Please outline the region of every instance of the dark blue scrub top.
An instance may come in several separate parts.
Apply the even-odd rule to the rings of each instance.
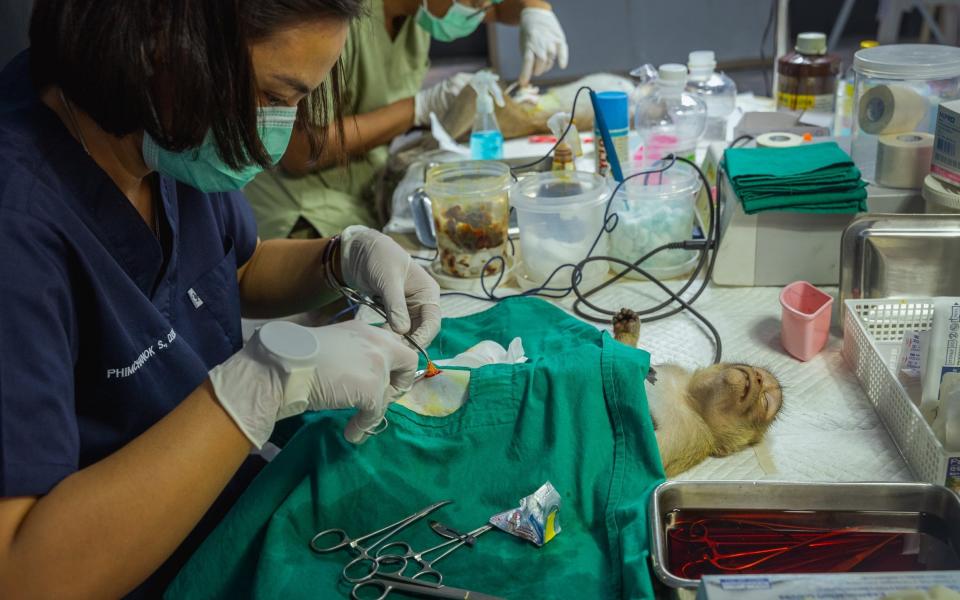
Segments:
[[[238,351],[242,345],[237,270],[252,254],[256,241],[256,228],[251,209],[241,193],[206,194],[161,175],[157,184],[171,241],[167,258],[157,238],[125,197],[68,132],[56,115],[39,101],[29,82],[29,57],[26,52],[15,58],[0,74],[0,497],[46,494],[64,478],[118,450],[170,412],[206,378],[208,370]]]

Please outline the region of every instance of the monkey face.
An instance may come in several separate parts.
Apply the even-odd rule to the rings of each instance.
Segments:
[[[776,377],[767,370],[742,364],[724,363],[695,371],[687,389],[699,414],[715,433],[718,443],[718,455],[725,455],[734,452],[759,441],[778,413],[782,404],[782,389]]]

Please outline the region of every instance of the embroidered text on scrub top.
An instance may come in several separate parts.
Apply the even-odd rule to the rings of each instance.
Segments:
[[[158,339],[155,344],[152,344],[143,350],[137,358],[128,366],[108,369],[106,374],[107,379],[116,378],[125,378],[134,374],[159,352],[165,350],[176,341],[177,335],[174,329],[170,329],[164,339]]]

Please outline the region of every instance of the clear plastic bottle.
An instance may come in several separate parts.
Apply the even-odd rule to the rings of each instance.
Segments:
[[[715,71],[716,66],[715,53],[711,51],[694,51],[689,54],[688,63],[689,75],[686,87],[688,92],[700,95],[707,107],[707,123],[704,138],[713,141],[726,141],[727,120],[735,109],[737,91],[735,82],[723,73]]]
[[[707,107],[702,98],[684,90],[687,80],[687,68],[680,64],[663,64],[658,70],[655,90],[649,95],[640,99],[635,110],[634,125],[641,145],[633,159],[643,165],[649,165],[671,153],[694,161],[698,139],[704,134],[707,117]]]

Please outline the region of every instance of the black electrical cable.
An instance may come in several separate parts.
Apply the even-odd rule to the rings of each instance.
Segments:
[[[508,297],[521,296],[535,296],[562,300],[572,293],[576,296],[573,312],[585,320],[606,324],[615,313],[590,302],[588,298],[622,278],[633,270],[652,282],[669,297],[656,306],[635,312],[646,322],[664,319],[686,310],[706,327],[713,339],[715,347],[714,362],[719,363],[722,357],[722,341],[718,331],[709,320],[692,306],[705,290],[712,276],[720,232],[719,208],[708,180],[702,170],[692,161],[671,154],[654,165],[660,165],[630,175],[617,184],[606,203],[603,223],[585,258],[577,264],[568,263],[559,265],[540,286],[507,296],[497,296],[496,291],[503,281],[508,264],[505,256],[495,256],[488,260],[481,271],[480,284],[483,295],[454,291],[442,293],[444,297],[456,296],[491,302],[498,302]],[[611,213],[610,208],[620,189],[628,181],[636,177],[662,173],[675,166],[678,161],[690,165],[696,172],[705,190],[709,207],[709,223],[705,239],[670,243],[654,249],[632,263],[612,256],[592,256],[603,235],[611,233],[620,221],[617,213]],[[675,292],[658,279],[639,267],[642,263],[658,253],[670,249],[699,250],[700,256],[696,266],[684,284]],[[580,290],[584,266],[595,261],[617,264],[625,268],[613,277],[587,291]],[[512,168],[511,172],[532,167],[547,159],[570,130],[573,120],[571,116],[571,122],[545,156],[533,162]],[[569,287],[558,287],[551,282],[565,269],[571,270]],[[498,262],[497,277],[488,289],[486,272]],[[701,272],[705,272],[699,287],[686,301],[681,297],[697,282]],[[585,90],[591,91],[588,86],[577,89],[573,104],[573,115],[580,93]],[[581,306],[586,306],[603,318],[584,312]],[[675,302],[677,307],[661,312]]]
[[[734,139],[728,146],[728,148],[732,148],[739,147],[738,144],[743,141],[749,142],[755,140],[754,136],[747,134],[743,134]]]
[[[657,321],[677,314],[685,310],[703,323],[713,337],[715,346],[714,363],[720,362],[722,355],[722,343],[719,333],[709,320],[691,306],[704,292],[712,275],[716,256],[715,247],[719,239],[719,228],[718,207],[715,203],[709,182],[703,172],[694,162],[682,157],[673,157],[672,162],[678,161],[686,163],[693,167],[705,188],[708,197],[710,221],[705,241],[694,240],[672,243],[656,248],[632,263],[613,257],[587,257],[576,266],[580,272],[587,263],[597,260],[603,260],[626,267],[613,277],[585,293],[581,292],[578,285],[573,285],[573,291],[577,298],[573,308],[575,314],[586,320],[598,323],[607,323],[616,312],[598,306],[590,302],[587,298],[612,284],[632,271],[641,275],[656,285],[668,295],[668,299],[657,306],[636,312],[643,322]],[[688,249],[693,248],[700,249],[701,255],[698,264],[685,283],[678,291],[674,292],[658,279],[639,267],[645,260],[664,250],[679,248]],[[682,296],[697,280],[705,265],[707,269],[699,287],[689,300],[683,300]],[[601,318],[583,311],[580,305],[584,305],[606,318]],[[660,313],[665,307],[674,302],[680,305],[677,308]]]

